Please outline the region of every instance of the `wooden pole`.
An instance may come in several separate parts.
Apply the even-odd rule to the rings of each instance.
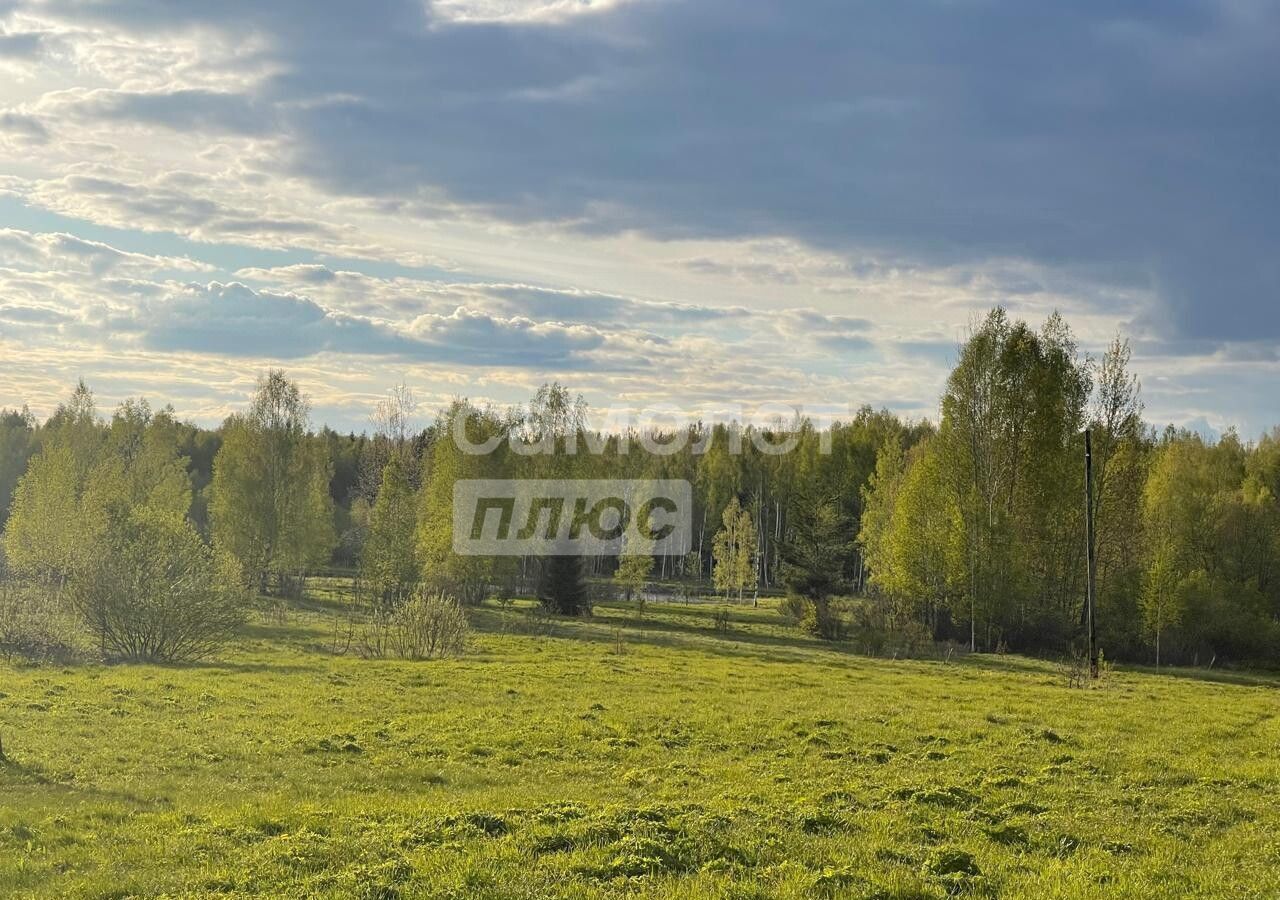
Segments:
[[[1085,475],[1087,586],[1086,599],[1086,626],[1089,663],[1091,676],[1096,679],[1099,673],[1098,652],[1096,637],[1096,559],[1093,492],[1093,479],[1090,430],[1085,430]]]

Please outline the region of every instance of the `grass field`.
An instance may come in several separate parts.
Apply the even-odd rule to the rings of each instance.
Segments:
[[[1009,656],[901,662],[861,657],[817,644],[781,625],[773,609],[736,609],[728,632],[716,629],[711,606],[651,606],[643,623],[622,607],[603,608],[588,622],[556,622],[547,634],[519,608],[477,610],[469,654],[455,661],[415,663],[331,655],[332,615],[316,601],[277,624],[253,624],[245,640],[204,665],[22,668],[0,663],[0,734],[9,761],[0,765],[0,896],[637,897],[1250,897],[1280,896],[1280,728],[1275,681],[1197,672],[1113,672],[1100,688],[1072,690],[1054,664]]]

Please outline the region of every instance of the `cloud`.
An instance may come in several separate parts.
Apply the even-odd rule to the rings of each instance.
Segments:
[[[512,222],[550,221],[594,235],[635,229],[664,238],[781,235],[838,253],[869,253],[931,266],[1013,257],[1066,268],[1121,286],[1156,286],[1163,304],[1150,329],[1225,339],[1280,334],[1280,207],[1265,201],[1280,189],[1272,159],[1280,134],[1273,84],[1279,71],[1280,10],[1268,4],[1188,0],[1154,5],[1141,0],[1029,6],[1015,1],[898,6],[818,0],[799,9],[784,0],[764,0],[745,13],[739,0],[600,4],[382,1],[361,12],[293,3],[162,6],[143,0],[110,0],[89,6],[53,0],[39,14],[152,34],[180,28],[266,34],[272,72],[238,95],[180,90],[118,96],[96,114],[185,129],[197,123],[245,134],[278,132],[289,140],[288,169],[339,194],[392,199],[431,191]],[[744,272],[747,277],[787,278],[786,272]]]
[[[20,268],[26,271],[64,271],[81,272],[98,277],[114,274],[154,274],[157,269],[187,272],[209,271],[212,266],[189,258],[157,256],[124,251],[101,242],[88,240],[64,232],[34,233],[14,229],[0,228],[0,268]]]
[[[515,284],[481,284],[469,286],[470,290],[477,291],[497,300],[511,312],[522,311],[530,316],[570,322],[615,322],[646,326],[680,325],[689,326],[745,318],[751,314],[744,307],[723,307],[667,302],[644,301],[594,291],[554,289]]]
[[[603,12],[627,2],[637,2],[637,0],[431,0],[432,17],[447,22],[476,23],[502,22],[510,24],[525,23],[540,23],[562,21],[574,16]]]
[[[318,238],[332,235],[332,230],[320,223],[265,209],[238,208],[209,195],[200,177],[171,174],[166,177],[129,181],[89,174],[73,174],[38,182],[30,195],[46,207],[68,215],[100,221],[119,227],[174,231],[189,234],[197,240],[239,240],[252,236],[265,246],[291,247],[301,238]]]
[[[0,112],[0,132],[14,136],[30,144],[44,144],[48,142],[50,136],[48,130],[38,117],[16,112]]]
[[[325,285],[334,283],[339,277],[338,273],[323,264],[305,264],[301,263],[269,268],[248,268],[239,270],[238,275],[249,279],[291,282],[312,285]]]
[[[193,285],[110,318],[104,324],[109,331],[134,334],[148,350],[276,359],[298,359],[328,352],[354,356],[377,356],[479,367],[552,367],[564,369],[626,370],[645,364],[633,352],[645,340],[612,335],[585,326],[533,321],[526,318],[504,318],[460,307],[448,315],[425,314],[408,323],[392,323],[329,310],[310,299],[293,294],[252,289],[240,283]]]
[[[8,385],[0,387],[0,404],[55,396],[62,383],[88,373],[118,398],[143,388],[213,421],[227,412],[226,398],[240,396],[248,387],[225,381],[228,372],[248,373],[257,365],[285,364],[315,392],[333,424],[359,427],[368,412],[370,384],[390,384],[402,378],[443,399],[460,392],[507,402],[525,397],[543,381],[560,377],[608,407],[674,402],[709,417],[739,414],[740,407],[767,404],[770,409],[800,405],[819,415],[843,414],[850,396],[876,402],[856,384],[910,399],[914,386],[928,393],[919,371],[859,375],[863,353],[847,351],[857,336],[875,333],[864,320],[805,309],[769,312],[642,300],[590,291],[490,282],[451,282],[402,277],[377,277],[315,262],[242,270],[246,282],[181,282],[180,259],[136,254],[65,235],[0,232],[0,298],[0,353],[6,358]],[[838,377],[813,365],[838,360],[846,369]],[[846,346],[818,352],[819,340]],[[573,314],[597,308],[596,318]]]
[[[200,336],[185,325],[216,309],[238,315],[252,338],[273,328],[288,358],[374,367],[394,354],[436,365],[431,378],[521,381],[562,365],[619,393],[789,392],[924,405],[970,316],[998,301],[1032,320],[1061,307],[1089,349],[1121,329],[1140,338],[1138,362],[1171,377],[1150,398],[1161,415],[1268,418],[1280,324],[1280,185],[1274,159],[1280,136],[1275,94],[1280,8],[1247,0],[1137,0],[1029,5],[1010,0],[902,4],[713,0],[376,0],[358,7],[298,3],[163,4],[150,0],[0,2],[7,9],[0,61],[8,78],[0,120],[1,192],[96,227],[38,226],[101,237],[121,228],[155,256],[120,258],[107,250],[0,241],[0,279],[7,308],[64,310],[71,320],[41,327],[68,337],[78,321],[132,320],[144,303],[156,305],[156,341],[197,348]],[[187,297],[178,257],[195,240],[194,254],[220,263],[202,282],[244,280],[264,319],[227,297]],[[1203,393],[1177,393],[1196,376]]]
[[[827,315],[812,309],[788,309],[774,316],[782,335],[792,341],[811,343],[830,353],[843,354],[868,354],[877,346],[869,334],[875,325],[868,319],[838,315]]]
[[[343,308],[390,315],[427,312],[447,314],[459,306],[489,311],[502,317],[658,331],[748,320],[753,312],[741,306],[719,306],[646,300],[584,289],[552,288],[517,283],[428,281],[414,278],[381,278],[354,271],[333,269],[326,265],[305,263],[268,268],[254,267],[239,270],[236,276],[249,281],[288,286],[309,292]]]
[[[226,133],[248,135],[262,135],[272,130],[272,111],[259,108],[251,98],[241,93],[188,88],[173,90],[138,91],[92,90],[68,107],[68,113],[92,119],[148,123],[195,133]]]
[[[0,321],[18,324],[43,326],[60,324],[71,320],[69,316],[57,310],[44,307],[12,305],[0,305]]]
[[[13,60],[26,60],[36,58],[44,52],[45,35],[38,32],[6,32],[0,31],[0,60],[6,59]]]

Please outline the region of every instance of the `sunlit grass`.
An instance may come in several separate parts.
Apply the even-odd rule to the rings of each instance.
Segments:
[[[281,623],[255,621],[243,641],[205,665],[21,668],[0,664],[0,732],[9,761],[0,767],[0,896],[238,895],[363,897],[943,897],[949,895],[1051,897],[1271,896],[1280,893],[1280,734],[1274,681],[1121,671],[1093,690],[1070,689],[1055,664],[1012,657],[917,661],[870,659],[825,646],[784,625],[772,608],[734,608],[728,632],[717,629],[712,604],[650,604],[643,620],[622,603],[601,607],[589,622],[537,621],[524,604],[478,609],[469,654],[458,660],[415,663],[330,654],[342,584],[322,584]]]

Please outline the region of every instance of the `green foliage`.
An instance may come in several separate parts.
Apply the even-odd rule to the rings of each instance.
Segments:
[[[749,511],[742,507],[735,496],[724,509],[721,530],[716,534],[713,546],[713,583],[716,590],[724,592],[725,596],[735,593],[740,602],[745,592],[756,588],[758,581],[756,564],[758,540],[755,524]]]
[[[417,517],[417,500],[409,479],[409,473],[401,456],[393,454],[383,470],[381,485],[369,518],[369,533],[361,557],[361,573],[379,603],[391,607],[399,605],[411,592],[419,580],[414,536]]]
[[[791,592],[815,601],[820,601],[844,590],[848,584],[842,566],[847,558],[852,539],[850,523],[843,517],[835,499],[821,499],[808,492],[802,492],[793,508],[791,533],[782,547],[782,571],[784,583]]]
[[[506,439],[514,423],[490,410],[481,410],[463,401],[455,401],[437,420],[435,430],[437,437],[433,444],[418,513],[416,536],[417,556],[425,582],[434,589],[457,597],[466,605],[476,605],[487,596],[491,584],[500,582],[510,575],[513,560],[456,554],[453,550],[453,490],[457,480],[509,476]],[[493,447],[493,452],[468,452],[455,437],[459,433],[472,448]]]
[[[411,660],[437,659],[461,655],[469,632],[469,624],[465,613],[457,600],[446,595],[419,590],[391,614],[391,646],[401,658]]]
[[[34,450],[36,422],[30,412],[24,407],[21,411],[0,409],[0,532],[4,529],[9,513],[13,492],[26,469],[29,458]]]
[[[263,591],[273,588],[283,592],[310,568],[326,563],[336,542],[332,502],[329,492],[331,469],[324,443],[309,433],[309,408],[297,385],[289,381],[282,372],[273,370],[260,379],[249,413],[230,417],[224,427],[224,440],[215,460],[210,508],[215,546],[235,558],[250,581]]]
[[[943,397],[938,464],[950,497],[938,499],[954,504],[963,526],[967,575],[960,609],[969,621],[971,641],[975,646],[980,631],[988,648],[1008,636],[1026,641],[1019,632],[1032,624],[1036,633],[1060,638],[1070,624],[1082,583],[1078,535],[1082,534],[1083,486],[1081,433],[1091,386],[1089,372],[1064,321],[1055,313],[1037,333],[996,308],[964,345]]]
[[[784,586],[812,597],[793,612],[824,632],[845,629],[862,646],[915,646],[922,633],[980,648],[1063,652],[1081,641],[1084,586],[1081,428],[1090,426],[1094,451],[1099,637],[1112,658],[1149,658],[1158,639],[1161,662],[1280,660],[1280,430],[1249,446],[1231,433],[1214,444],[1172,429],[1160,436],[1146,429],[1127,342],[1116,339],[1097,363],[1082,357],[1060,316],[1035,330],[996,309],[970,336],[948,381],[939,428],[865,408],[821,430],[804,418],[762,426],[730,422],[621,433],[591,432],[584,402],[559,383],[544,385],[526,407],[501,412],[457,400],[421,433],[410,432],[413,398],[403,386],[375,409],[372,435],[310,434],[307,405],[298,387],[276,371],[263,378],[251,409],[209,432],[129,400],[104,424],[83,383],[42,427],[23,413],[0,413],[0,517],[7,500],[14,520],[1,538],[12,574],[60,592],[102,538],[142,506],[184,515],[236,559],[253,586],[283,593],[299,589],[303,575],[325,565],[356,568],[390,607],[404,600],[418,580],[474,606],[491,594],[508,598],[536,593],[537,560],[464,556],[453,553],[452,491],[459,478],[673,478],[693,482],[693,541],[688,556],[654,556],[649,575],[624,560],[613,583],[632,594],[643,581],[679,579],[682,596],[712,589],[741,601],[749,590],[767,596]],[[818,596],[849,593],[843,617],[820,615]],[[839,521],[858,541],[837,540],[815,516],[813,497],[824,498],[821,522]],[[597,583],[611,573],[607,560],[588,559],[583,575]],[[494,442],[493,452],[467,453],[454,439],[458,424],[473,445]],[[636,443],[676,445],[673,452],[638,452]]]
[[[237,589],[239,578],[233,568],[216,558],[187,518],[192,496],[190,479],[179,454],[179,430],[168,410],[154,416],[144,400],[122,403],[105,431],[93,420],[92,397],[82,383],[45,434],[41,450],[19,484],[3,540],[11,570],[32,582],[27,595],[39,597],[41,584],[54,592],[42,611],[47,623],[57,622],[63,593],[105,656],[135,660],[186,660],[204,656],[233,632],[242,615],[244,599]]]
[[[788,591],[805,601],[800,618],[803,627],[820,637],[831,640],[842,638],[844,628],[841,619],[830,604],[831,596],[846,589],[847,581],[842,568],[848,558],[852,537],[850,524],[843,518],[839,506],[834,499],[820,499],[811,492],[801,491],[793,509],[791,534],[781,547],[782,562],[781,574]]]
[[[898,626],[914,619],[936,630],[943,610],[949,610],[959,619],[966,615],[963,603],[965,579],[965,530],[958,502],[945,481],[941,441],[933,440],[915,448],[909,469],[902,475],[888,523],[877,550],[879,566],[872,581],[890,600],[889,607]]]
[[[889,540],[894,514],[898,507],[898,496],[905,478],[907,459],[898,439],[894,438],[886,441],[877,449],[875,469],[861,489],[863,509],[857,541],[863,552],[865,561],[872,573],[872,582],[878,587],[889,589],[883,582],[892,567],[892,547]]]
[[[178,518],[186,517],[191,501],[190,482],[179,455],[168,413],[153,417],[144,401],[126,401],[114,415],[110,429],[103,433],[93,418],[92,396],[81,382],[70,404],[62,408],[43,438],[42,448],[17,486],[11,515],[3,537],[10,568],[16,573],[60,588],[106,551],[104,543],[118,524],[137,510],[150,510]]]
[[[75,462],[77,479],[83,480],[96,459],[99,448],[104,438],[104,433],[99,420],[94,396],[84,381],[80,379],[67,402],[60,404],[42,430],[41,445],[65,447],[70,451]]]
[[[0,658],[35,663],[72,662],[80,655],[76,639],[77,633],[76,624],[66,613],[59,597],[38,585],[0,577]]]
[[[538,587],[538,598],[546,609],[557,614],[567,616],[583,616],[591,614],[592,606],[582,569],[582,558],[575,555],[551,555],[541,559],[541,572]]]
[[[1146,563],[1140,602],[1144,629],[1155,648],[1157,663],[1169,648],[1181,659],[1230,653],[1254,657],[1273,654],[1278,631],[1274,622],[1280,599],[1275,574],[1280,571],[1280,547],[1276,541],[1277,506],[1267,487],[1269,443],[1264,441],[1253,459],[1231,434],[1212,447],[1195,435],[1168,434],[1153,455],[1143,495],[1142,519]]]
[[[1055,315],[1037,332],[996,310],[974,331],[948,381],[939,433],[905,454],[892,438],[882,446],[866,491],[859,539],[872,573],[870,581],[891,622],[922,622],[938,637],[967,632],[973,647],[1066,648],[1079,638],[1084,587],[1082,449],[1080,431],[1087,423],[1094,439],[1095,508],[1102,645],[1129,657],[1154,644],[1185,662],[1228,654],[1238,659],[1276,658],[1276,617],[1280,610],[1280,510],[1273,488],[1280,480],[1280,455],[1273,437],[1247,448],[1231,433],[1211,447],[1195,436],[1170,430],[1159,443],[1144,429],[1138,381],[1128,370],[1130,347],[1117,338],[1097,365],[1079,358],[1069,330]]]
[[[635,594],[643,590],[653,571],[654,561],[652,556],[645,554],[626,554],[620,557],[617,570],[614,575],[614,582],[624,591],[625,599],[630,601]]]
[[[92,524],[82,513],[80,498],[82,488],[75,456],[70,447],[48,444],[33,460],[17,486],[3,538],[8,567],[15,573],[51,584],[62,584],[82,567],[93,546]]]
[[[69,597],[107,658],[134,661],[188,661],[206,657],[232,636],[244,617],[247,598],[240,586],[242,579],[231,557],[217,557],[187,520],[146,506],[130,511],[126,519],[117,523],[103,536],[89,562],[71,583]]]

